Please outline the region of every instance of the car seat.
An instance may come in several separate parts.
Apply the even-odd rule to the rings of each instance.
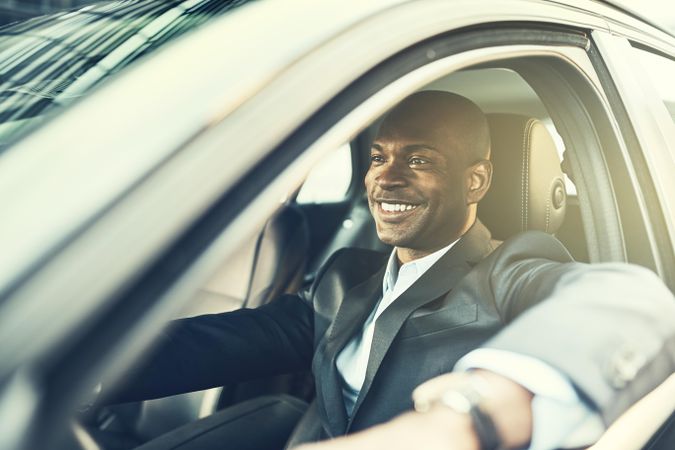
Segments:
[[[536,118],[514,114],[487,114],[491,137],[491,160],[493,164],[493,177],[490,189],[478,206],[478,216],[491,232],[494,239],[503,240],[519,232],[529,230],[538,230],[553,234],[559,229],[565,217],[567,199],[562,171],[556,147],[552,137],[542,122]]]

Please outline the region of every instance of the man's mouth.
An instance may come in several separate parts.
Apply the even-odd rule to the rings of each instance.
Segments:
[[[380,219],[386,222],[398,222],[407,219],[408,216],[415,214],[415,210],[421,205],[419,204],[396,201],[377,201],[378,209],[378,215]]]
[[[400,203],[378,202],[382,210],[389,213],[398,212],[410,211],[416,208],[419,205],[414,204]]]

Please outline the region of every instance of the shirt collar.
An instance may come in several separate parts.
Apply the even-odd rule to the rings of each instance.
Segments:
[[[415,274],[413,282],[420,277],[457,243],[459,238],[448,245],[430,254],[423,257],[404,264],[399,268],[399,264],[396,254],[396,248],[393,249],[389,258],[383,281],[383,294],[394,290],[400,272],[404,270],[409,270]]]

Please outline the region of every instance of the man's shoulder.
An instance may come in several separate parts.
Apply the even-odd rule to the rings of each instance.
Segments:
[[[510,264],[525,260],[538,259],[555,262],[566,263],[574,261],[573,257],[562,243],[552,235],[541,231],[525,231],[510,237],[501,243],[492,253],[479,263],[478,268],[485,268],[490,267],[494,270],[504,266]]]
[[[498,254],[514,254],[521,255],[525,257],[543,257],[549,259],[554,259],[567,262],[572,259],[571,255],[564,245],[556,238],[552,235],[541,231],[532,230],[519,233],[510,237],[501,244],[495,252]]]

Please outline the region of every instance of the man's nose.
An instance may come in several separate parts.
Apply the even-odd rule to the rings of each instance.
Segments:
[[[406,186],[408,182],[407,177],[407,170],[409,170],[408,165],[397,161],[393,161],[387,163],[380,167],[376,179],[377,184],[384,189],[391,189]]]

